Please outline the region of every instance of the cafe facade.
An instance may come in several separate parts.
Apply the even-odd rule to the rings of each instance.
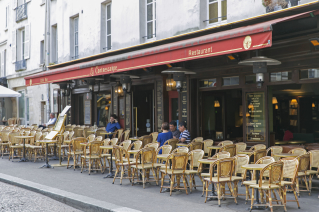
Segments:
[[[249,146],[260,142],[269,146],[282,139],[284,131],[289,128],[298,137],[305,139],[309,142],[317,142],[317,120],[319,120],[319,95],[317,87],[319,83],[319,65],[317,43],[319,47],[319,12],[314,8],[301,7],[283,11],[193,32],[124,49],[116,50],[72,61],[51,66],[49,71],[25,77],[27,86],[51,83],[60,85],[61,95],[60,106],[72,105],[68,117],[69,124],[106,126],[111,113],[117,115],[122,128],[131,130],[132,136],[141,136],[156,131],[160,132],[162,122],[186,121],[192,138],[199,137],[216,141],[231,140],[246,142]]]

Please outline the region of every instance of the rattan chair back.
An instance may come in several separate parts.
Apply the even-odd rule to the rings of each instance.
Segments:
[[[214,159],[214,156],[218,159],[221,159],[230,158],[230,153],[225,151],[220,151],[222,152],[219,152],[214,155],[213,157]]]
[[[73,129],[74,133],[74,137],[76,138],[79,137],[83,137],[83,129],[80,127],[74,127]]]
[[[69,135],[68,139],[71,140],[72,140],[74,135],[74,131],[70,131],[69,134]]]
[[[69,131],[65,131],[63,134],[63,141],[68,140],[69,135]]]
[[[98,141],[102,141],[103,139],[103,137],[102,136],[98,136],[93,140]]]
[[[243,169],[242,166],[245,165],[249,164],[250,157],[248,155],[244,154],[238,154],[234,157],[235,159],[235,177],[238,174],[245,174],[246,170],[247,169]]]
[[[143,146],[144,148],[147,144],[152,143],[152,136],[146,135],[144,136],[143,136],[139,139],[143,142]]]
[[[189,146],[190,151],[198,149],[202,150],[203,148],[203,142],[197,141],[190,143]]]
[[[71,126],[66,126],[65,129],[65,131],[73,131],[73,127]]]
[[[253,146],[249,149],[252,150],[257,150],[266,149],[266,145],[262,144],[257,144]]]
[[[301,148],[293,148],[295,149],[291,149],[288,153],[302,155],[307,153],[307,151],[305,149]]]
[[[171,154],[172,148],[172,146],[170,145],[164,145],[162,146],[157,149],[157,154],[162,148],[162,154]]]
[[[261,158],[255,163],[258,164],[269,164],[275,162],[275,159],[273,157],[269,156],[266,156]]]
[[[230,153],[230,157],[232,157],[236,155],[236,145],[235,144],[232,144],[228,145],[222,147],[224,148],[221,148],[221,151],[225,151]]]
[[[90,142],[94,141],[95,137],[95,134],[90,134],[87,138],[88,142]]]
[[[139,140],[135,141],[132,145],[134,150],[140,150],[142,146],[142,141]]]
[[[35,136],[36,132],[37,131],[32,130],[30,133],[30,136]]]
[[[230,182],[234,171],[235,159],[233,158],[226,158],[218,160],[210,165],[210,171],[209,169],[210,177],[210,181],[212,181],[213,174],[214,170],[214,167],[217,166],[217,183],[221,182],[223,178],[229,178]]]
[[[171,158],[172,165],[171,170],[172,168],[172,174],[175,174],[175,171],[183,171],[183,175],[184,174],[186,169],[188,158],[188,154],[186,153],[179,153],[175,152],[177,153],[172,153],[169,157],[170,160]]]
[[[272,185],[280,185],[281,187],[281,182],[283,178],[283,162],[279,161],[268,164],[265,168],[264,168],[261,170],[259,182],[259,187],[262,187],[263,181],[262,179],[265,177],[268,177],[268,184],[270,189]]]
[[[37,132],[35,135],[34,139],[31,139],[30,142],[31,145],[36,145],[38,146],[41,145],[35,142],[38,141],[42,138],[42,132]]]
[[[190,159],[189,166],[190,170],[193,170],[195,168],[199,169],[201,167],[201,163],[198,161],[203,158],[204,154],[204,151],[200,149],[196,149],[191,151],[188,154]]]
[[[96,136],[100,136],[105,137],[105,134],[103,135],[102,133],[106,133],[106,131],[103,127],[103,129],[100,129],[96,131]]]
[[[122,142],[118,145],[121,146],[122,146],[124,150],[128,151],[129,148],[131,144],[131,140],[126,140]]]
[[[175,149],[171,152],[174,153],[188,153],[189,152],[189,148],[187,147],[180,147]]]
[[[95,141],[88,143],[89,155],[92,156],[99,156],[100,158],[101,154],[100,148],[101,144],[101,141]]]
[[[113,150],[115,158],[115,163],[117,164],[121,163],[122,165],[124,162],[123,158],[124,159],[125,158],[127,159],[127,163],[130,164],[129,155],[127,151],[122,147],[124,146],[120,146],[114,145],[113,148]]]
[[[283,162],[283,178],[285,178],[289,179],[294,183],[298,173],[299,162],[297,158],[294,158],[290,157],[288,158],[284,158],[279,161]]]
[[[297,157],[298,161],[299,161],[299,165],[298,172],[303,172],[307,173],[305,172],[309,169],[310,161],[310,154],[308,153],[301,155]]]
[[[273,146],[267,149],[267,156],[269,151],[272,153],[270,154],[273,158],[274,157],[275,161],[276,161],[280,160],[280,157],[275,156],[274,155],[282,153],[283,149],[283,147],[279,146]]]
[[[109,145],[110,141],[110,138],[106,138],[108,139],[104,139],[102,142],[104,146],[105,146]]]
[[[9,133],[10,135],[11,131],[2,131],[1,134],[1,143],[5,143],[9,141]]]
[[[210,139],[205,140],[203,141],[204,145],[204,153],[207,154],[208,154],[210,150],[208,148],[209,146],[213,146],[214,141]]]
[[[255,163],[261,158],[266,156],[267,154],[267,150],[265,149],[259,149],[261,150],[256,150],[253,152],[254,156],[254,163]]]
[[[180,141],[177,139],[171,139],[167,140],[164,144],[165,146],[167,144],[172,146],[172,149],[176,149],[177,145],[177,143]]]
[[[159,133],[158,132],[154,132],[149,135],[152,136],[152,140],[153,138],[152,142],[155,143],[157,142],[157,138]]]
[[[124,138],[125,140],[129,140],[129,138],[130,130],[126,130],[124,131],[125,137]]]
[[[36,131],[41,132],[43,129],[43,127],[40,127],[36,129],[38,130]]]
[[[112,145],[112,146],[117,144],[118,142],[118,138],[113,138],[110,140],[110,144],[108,145]]]
[[[113,138],[116,138],[116,135],[118,139],[121,139],[122,134],[124,130],[122,128],[120,129],[119,129],[115,132],[117,133],[113,135]]]
[[[155,143],[149,143],[143,147],[145,148],[149,148],[150,147],[154,148],[155,151],[158,149],[159,145],[157,142]]]
[[[48,132],[42,132],[42,139],[46,139],[46,137],[48,134]]]
[[[247,144],[243,142],[240,142],[235,144],[236,146],[236,154],[238,154],[238,152],[241,152],[246,150],[247,146]]]
[[[319,150],[311,150],[310,152],[309,150],[310,158],[310,169],[313,168],[314,168],[318,169],[319,167]]]
[[[18,139],[14,137],[19,136],[20,136],[20,132],[11,132],[9,135],[9,141],[11,144],[12,145],[20,144],[22,140],[23,139]]]
[[[152,167],[155,162],[156,164],[156,153],[153,147],[145,147],[138,152],[135,157],[136,159],[136,164],[137,166],[140,160],[141,162],[142,167],[144,170],[144,165],[151,164],[152,164]]]
[[[203,140],[203,137],[197,137],[192,140],[195,142],[203,142],[204,138]]]
[[[81,143],[86,143],[87,141],[87,139],[83,137],[77,137],[79,138],[74,138],[70,143],[69,147],[71,147],[72,145],[73,149],[72,151],[75,153],[75,152],[79,152],[82,151],[83,147],[82,148]]]
[[[83,133],[85,138],[86,137],[87,137],[93,134],[95,134],[94,131],[94,129],[92,128],[84,128]]]
[[[223,141],[219,143],[218,142],[218,146],[224,146],[228,145],[233,144],[233,142],[229,140],[224,140],[226,141]]]

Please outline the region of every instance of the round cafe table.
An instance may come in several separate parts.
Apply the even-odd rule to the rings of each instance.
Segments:
[[[19,162],[27,162],[28,160],[29,159],[25,158],[25,139],[32,138],[34,138],[34,136],[15,136],[15,138],[22,139],[23,139],[23,156],[20,160]]]
[[[246,150],[238,152],[238,154],[244,154],[249,155],[253,153],[255,151],[251,150]]]
[[[217,159],[199,159],[198,162],[204,164],[209,164],[209,165],[215,162],[216,162]],[[208,200],[214,200],[211,198],[217,198],[217,194],[215,192],[214,183],[212,183],[212,191],[211,196],[209,196],[210,199]],[[214,177],[214,170],[212,173],[212,177]]]
[[[188,147],[189,144],[185,143],[177,143],[176,146],[184,147]]]
[[[289,157],[297,157],[300,155],[298,154],[284,153],[279,153],[281,154],[276,154],[273,156],[282,158]]]
[[[110,171],[111,172],[104,177],[105,178],[113,178],[114,176],[113,169],[112,164],[113,166],[113,158],[112,160],[113,156],[112,154],[113,146],[109,145],[105,145],[107,146],[100,146],[101,151],[102,150],[105,149],[110,150],[111,158]]]
[[[259,183],[259,172],[269,164],[245,164],[247,165],[243,165],[242,168],[248,170],[255,170],[256,185],[257,184]],[[252,209],[259,210],[266,209],[266,207],[264,206],[258,206],[258,204],[260,204],[259,199],[259,193],[257,188],[256,191],[256,200],[255,205],[251,208],[249,208],[249,210]],[[255,206],[256,204],[257,206]]]
[[[39,168],[55,168],[53,167],[49,164],[48,155],[48,145],[51,144],[56,144],[57,142],[57,140],[41,140],[37,141],[37,143],[44,144],[46,144],[46,164],[45,164]]]

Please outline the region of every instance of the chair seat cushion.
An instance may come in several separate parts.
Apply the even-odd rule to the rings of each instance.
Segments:
[[[197,174],[198,172],[198,170],[185,170],[185,174],[189,175],[192,174]]]
[[[308,175],[306,173],[302,172],[298,172],[298,176],[303,176]]]
[[[219,178],[219,182],[231,182],[230,177],[226,177],[224,178]],[[218,182],[218,178],[216,177],[212,177],[212,180],[209,179],[211,178],[204,178],[205,181]]]
[[[167,174],[178,174],[183,174],[183,170],[174,170],[174,173],[172,171],[172,169],[167,169],[167,173],[165,167],[164,169],[161,169],[160,171]]]
[[[1,143],[2,146],[9,146],[11,144],[7,143]]]
[[[102,159],[104,157],[110,157],[112,155],[110,154],[101,154]]]
[[[281,181],[281,186],[290,185],[294,184],[290,181]]]
[[[76,151],[78,152],[73,153],[75,152],[67,152],[67,154],[74,155],[75,155],[83,154],[83,151]]]
[[[232,181],[238,181],[243,180],[243,177],[239,176],[232,176]]]
[[[152,167],[152,164],[144,164],[144,169],[147,169],[159,167],[162,165],[160,164],[154,163]],[[142,164],[140,164],[132,166],[132,168],[143,169],[143,168]]]
[[[23,148],[23,145],[13,145],[15,146],[10,146],[10,148]]]
[[[81,158],[90,159],[99,159],[100,157],[101,156],[95,155],[90,155],[92,156],[88,155],[84,155],[82,156],[81,157]]]
[[[270,189],[276,189],[278,188],[279,190],[280,186],[278,185],[265,183],[264,182],[260,188],[259,185],[259,184],[250,185],[250,188],[261,189],[259,188],[263,189],[267,189],[265,190]]]
[[[68,148],[70,146],[68,145],[61,145],[61,148]]]
[[[318,174],[318,171],[314,170],[307,170],[306,174],[307,172],[307,176],[308,175]]]
[[[256,180],[251,180],[249,181],[244,181],[243,184],[246,185],[255,185],[256,184]]]
[[[28,148],[35,149],[42,149],[44,147],[40,146],[31,145],[29,146],[28,147]]]
[[[125,163],[118,163],[117,165],[123,166],[134,165],[136,164],[131,162],[130,161],[130,165],[128,162],[123,162]]]

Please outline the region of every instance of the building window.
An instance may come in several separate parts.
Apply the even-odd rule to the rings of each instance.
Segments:
[[[45,62],[45,57],[44,54],[45,56],[44,47],[44,41],[41,41],[40,44],[40,64],[44,64]]]
[[[156,37],[156,0],[147,0],[146,4],[146,19],[147,39],[151,39]]]
[[[7,6],[6,9],[6,14],[5,27],[7,30],[8,26],[8,20],[9,14],[8,16],[9,12],[9,6]]]
[[[111,49],[112,48],[111,41],[111,3],[107,5],[106,6],[106,48],[105,46],[106,51]]]
[[[200,88],[212,87],[216,87],[216,78],[212,79],[210,79],[200,80],[199,83]]]
[[[57,25],[53,26],[52,27],[52,44],[51,51],[52,53],[51,58],[52,56],[51,61],[56,64],[58,63],[58,30]]]
[[[1,52],[0,63],[1,76],[5,77],[6,75],[6,50],[5,50]]]
[[[207,19],[208,25],[213,24],[214,24],[228,20],[227,19],[227,0],[208,0],[208,21]]]
[[[273,82],[287,81],[292,79],[292,72],[290,71],[286,71],[288,72],[278,72],[270,73],[270,81]]]
[[[21,60],[23,60],[25,55],[24,56],[25,48],[25,30],[22,30],[21,33]]]
[[[54,89],[53,92],[53,111],[54,113],[58,113],[58,89]]]
[[[223,77],[223,86],[238,85],[239,85],[239,76],[235,76],[231,77]]]
[[[300,79],[312,79],[319,78],[319,69],[307,69],[303,70],[300,70]]]
[[[70,52],[71,58],[72,60],[80,58],[79,57],[79,16],[70,19]]]

